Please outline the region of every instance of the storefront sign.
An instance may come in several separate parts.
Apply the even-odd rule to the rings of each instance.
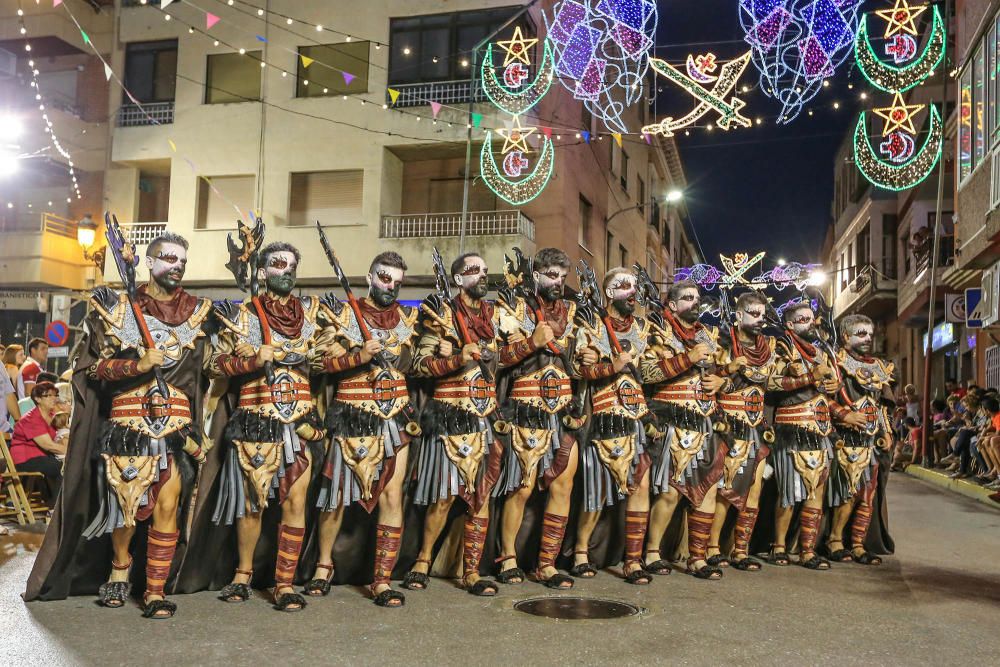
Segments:
[[[949,322],[941,322],[935,326],[932,332],[932,350],[937,351],[955,342],[955,328],[953,323]],[[927,350],[927,334],[923,334],[923,345],[922,350]]]
[[[954,323],[965,323],[967,315],[966,295],[958,293],[950,293],[945,295],[945,305],[946,321]]]

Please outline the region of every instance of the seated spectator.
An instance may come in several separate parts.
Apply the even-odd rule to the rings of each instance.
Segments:
[[[971,390],[960,402],[962,409],[962,423],[952,441],[952,449],[955,459],[948,469],[952,478],[964,478],[969,476],[973,454],[972,445],[977,435],[987,420],[981,410],[977,391]]]
[[[13,423],[19,419],[21,414],[18,407],[16,392],[10,379],[6,373],[0,370],[0,438],[4,435],[9,435],[13,429]]]
[[[62,463],[59,457],[65,455],[69,434],[60,441],[53,423],[54,418],[60,407],[58,391],[53,383],[45,382],[36,382],[32,388],[32,398],[37,406],[27,412],[15,426],[10,447],[11,457],[16,469],[20,472],[42,472],[47,482],[50,502],[54,500],[61,486],[62,478]]]
[[[934,399],[931,404],[932,412],[932,427],[931,436],[933,440],[933,450],[934,460],[933,464],[936,468],[947,454],[948,442],[950,438],[946,425],[952,416],[946,401],[941,399]]]
[[[890,470],[897,472],[904,470],[906,466],[913,462],[914,453],[920,450],[921,438],[921,427],[915,423],[912,417],[906,417],[903,421],[904,428],[908,431],[905,439],[900,439],[895,442],[892,462]]]
[[[992,490],[1000,490],[1000,401],[991,396],[984,399],[983,403],[990,416],[990,423],[983,433],[978,443],[978,448],[983,472],[976,480]]]
[[[26,413],[36,406],[30,395],[28,395],[18,401],[19,410],[22,415],[26,414]],[[54,384],[58,381],[58,377],[55,374],[44,371],[37,376],[37,382],[46,382]]]
[[[27,357],[20,368],[16,385],[19,397],[24,398],[31,396],[31,390],[35,383],[40,381],[39,374],[44,372],[48,354],[49,345],[44,339],[35,338],[28,342]]]

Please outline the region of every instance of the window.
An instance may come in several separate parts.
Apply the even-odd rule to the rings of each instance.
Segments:
[[[578,239],[578,243],[585,248],[589,247],[591,228],[592,224],[593,208],[590,202],[581,194],[579,197],[579,207],[580,221]]]
[[[649,220],[649,209],[647,208],[648,202],[646,202],[645,182],[641,177],[637,177],[637,187],[638,191],[637,200],[638,204],[645,207],[641,210],[645,220]]]
[[[614,236],[609,230],[606,234],[605,272],[615,267],[615,263],[614,250],[616,247]]]
[[[130,43],[126,47],[124,86],[139,103],[169,102],[174,101],[177,69],[177,40],[162,40],[164,41]],[[130,103],[127,93],[123,91],[123,103]]]
[[[299,46],[296,97],[314,97],[364,93],[368,92],[370,42],[365,41],[323,45]],[[303,57],[314,60],[307,69],[303,63]]]
[[[973,93],[974,109],[974,117],[975,165],[980,164],[985,154],[984,108],[985,104],[984,94],[985,90],[985,70],[984,49],[980,48],[977,52],[974,59],[974,89]]]
[[[899,241],[903,257],[903,276],[907,276],[910,275],[913,263],[913,254],[910,248],[910,230],[906,229],[901,237]]]
[[[620,182],[622,189],[628,194],[628,174],[629,158],[626,152],[622,149],[621,154]]]
[[[304,172],[291,174],[288,225],[313,225],[317,220],[325,226],[358,224],[362,222],[363,170]]]
[[[986,68],[987,90],[987,106],[985,116],[987,142],[992,143],[996,130],[996,101],[997,61],[996,39],[997,35],[997,28],[995,22],[990,28],[986,44],[987,59]]]
[[[228,53],[209,55],[207,59],[207,67],[205,93],[205,104],[228,103],[260,100],[262,51],[250,51],[243,55],[236,53]]]
[[[624,267],[629,267],[628,254],[627,250],[623,244],[619,244],[618,251],[619,260],[620,260],[618,265]]]
[[[504,24],[521,7],[505,7],[496,9],[396,18],[390,20],[390,51],[388,85],[441,81],[468,80],[471,75],[471,60],[468,53],[489,34]],[[503,31],[508,35],[512,33],[515,25],[520,25],[526,36],[534,35],[535,29],[524,19],[520,19]]]
[[[959,121],[960,125],[959,152],[959,181],[963,180],[970,175],[973,167],[972,126],[972,68],[967,68],[962,74],[960,82],[960,116]]]
[[[871,241],[870,222],[864,225],[857,237],[857,242],[856,255],[857,259],[856,263],[858,271],[871,263]]]
[[[593,130],[593,115],[587,106],[581,103],[580,107],[581,109],[581,123],[582,129],[589,132]]]
[[[898,220],[896,214],[883,214],[882,221],[882,267],[881,271],[890,279],[895,279],[897,276],[897,254],[896,249]]]
[[[251,175],[228,175],[224,176],[203,177],[198,179],[198,195],[196,225],[196,229],[236,229],[238,216],[233,207],[233,202],[242,208],[252,206],[255,194],[255,177]]]

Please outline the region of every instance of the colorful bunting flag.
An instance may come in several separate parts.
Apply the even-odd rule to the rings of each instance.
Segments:
[[[478,129],[480,126],[483,119],[483,114],[479,113],[472,113],[472,117],[473,127]]]
[[[173,152],[177,153],[177,149],[175,144],[173,140],[169,139],[168,140],[168,144]]]
[[[390,97],[392,104],[395,105],[400,94],[398,90],[392,88],[388,88],[387,91]]]
[[[81,29],[80,31],[83,39],[86,44],[91,44],[91,41],[89,36],[86,32]]]
[[[433,117],[436,119],[440,111],[442,106],[439,102],[431,101],[430,104],[432,111]]]
[[[220,21],[220,17],[209,12],[206,12],[206,30],[211,29],[214,25]]]
[[[581,135],[584,141],[588,144],[590,143],[591,133],[588,131],[583,131],[582,130]]]
[[[171,4],[174,0],[161,0],[161,2],[160,7],[162,11],[164,9]]]
[[[314,59],[301,54],[300,57],[301,61],[304,68],[308,68],[314,61]]]
[[[53,7],[57,7],[57,6],[61,5],[63,0],[53,0]]]
[[[104,63],[104,71],[106,78],[106,80],[110,80],[113,74],[112,69],[107,63]]]
[[[552,128],[550,127],[541,127],[540,129],[543,134],[546,138],[551,139],[553,132]]]
[[[622,135],[621,133],[614,132],[612,135],[618,146],[620,149],[622,146]]]
[[[268,43],[268,39],[258,34],[256,37],[257,40],[263,43]]]
[[[342,75],[345,83],[348,87],[356,77],[352,74],[351,74],[343,70]]]

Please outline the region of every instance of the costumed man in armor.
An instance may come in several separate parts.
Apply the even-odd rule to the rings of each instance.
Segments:
[[[892,391],[894,364],[872,356],[874,337],[874,323],[866,315],[852,314],[844,317],[840,323],[842,347],[836,354],[844,386],[831,408],[838,427],[830,478],[827,489],[827,500],[833,512],[828,548],[832,560],[842,562],[851,561],[867,565],[882,565],[882,559],[865,548],[865,541],[872,518],[880,465],[888,465],[892,439],[888,410],[895,407]],[[845,549],[844,535],[849,522],[851,549]]]
[[[108,238],[120,241],[113,250],[127,288],[119,294],[104,286],[95,290],[86,324],[86,337],[73,375],[78,397],[66,463],[66,484],[29,581],[25,600],[61,598],[72,592],[86,569],[79,564],[95,556],[82,557],[77,551],[95,549],[94,542],[79,539],[111,536],[110,579],[99,587],[99,602],[107,608],[123,607],[129,594],[130,546],[138,523],[149,521],[146,536],[146,589],[143,598],[143,616],[156,619],[173,617],[177,605],[165,599],[164,590],[179,539],[178,513],[182,498],[192,493],[196,464],[203,461],[210,444],[201,438],[201,405],[206,383],[204,372],[208,356],[206,323],[211,313],[211,301],[188,294],[180,285],[186,269],[188,242],[174,233],[165,233],[148,243],[145,260],[151,277],[147,284],[134,288],[134,246],[121,237],[116,223]],[[84,516],[90,506],[91,480],[97,484],[97,516]]]
[[[255,278],[267,289],[238,306],[228,301],[216,309],[221,328],[211,362],[213,376],[230,379],[230,391],[238,396],[237,406],[226,424],[224,461],[217,485],[213,520],[218,526],[236,523],[238,563],[232,582],[221,590],[220,597],[227,602],[244,602],[250,598],[254,556],[262,528],[262,515],[272,499],[280,508],[273,596],[275,607],[282,611],[299,611],[307,604],[303,596],[293,591],[292,584],[303,542],[305,528],[306,498],[312,463],[322,452],[323,431],[317,417],[309,382],[310,361],[317,343],[321,305],[319,298],[293,296],[301,253],[288,243],[274,242],[260,249]]]
[[[751,289],[736,299],[736,329],[722,339],[734,361],[730,389],[718,395],[718,403],[727,421],[727,448],[723,477],[720,481],[708,553],[708,564],[719,565],[730,564],[738,570],[758,571],[762,563],[749,556],[749,544],[758,516],[760,495],[766,463],[774,437],[773,431],[764,419],[764,397],[777,360],[775,352],[776,339],[764,334],[763,329],[768,305],[765,296]],[[721,556],[719,550],[720,538],[730,507],[735,507],[738,511],[731,559]]]
[[[325,420],[331,440],[321,480],[318,504],[322,511],[318,526],[319,554],[315,577],[304,589],[308,595],[327,595],[334,572],[333,549],[347,507],[357,501],[369,514],[378,507],[378,523],[376,527],[374,576],[370,591],[376,605],[396,608],[406,603],[403,594],[390,588],[390,578],[399,553],[403,521],[403,485],[407,470],[408,444],[419,432],[415,411],[410,402],[404,371],[410,367],[418,312],[413,308],[399,304],[397,300],[407,266],[400,254],[390,251],[374,257],[366,277],[369,289],[368,298],[344,304],[332,298],[323,300],[333,314],[334,341],[319,370],[337,375],[336,393]]]
[[[776,343],[777,363],[768,385],[777,403],[774,421],[775,439],[771,459],[778,491],[774,540],[768,560],[773,564],[783,566],[791,563],[786,548],[786,539],[796,504],[802,505],[799,517],[799,536],[800,564],[813,570],[829,570],[830,562],[816,553],[817,537],[823,514],[824,495],[833,450],[829,437],[832,431],[830,399],[840,386],[833,366],[835,362],[824,348],[819,333],[815,314],[809,301],[803,300],[788,306],[782,314],[787,333]]]
[[[642,549],[648,521],[650,500],[649,488],[650,464],[644,420],[649,413],[642,389],[643,375],[651,359],[646,355],[649,326],[646,320],[634,315],[637,299],[637,278],[628,268],[616,267],[607,272],[600,288],[609,302],[606,315],[589,308],[579,310],[575,365],[578,376],[589,384],[591,414],[586,435],[581,450],[584,507],[578,522],[572,575],[585,578],[596,577],[597,569],[589,560],[590,540],[603,509],[626,499],[625,549],[623,563],[623,574],[626,582],[638,585],[650,584],[652,579],[642,566]]]
[[[547,492],[536,578],[550,588],[567,589],[575,585],[572,578],[558,572],[555,567],[567,526],[573,481],[578,460],[575,432],[584,421],[569,414],[573,396],[570,377],[573,373],[575,303],[562,298],[570,264],[567,254],[555,248],[543,248],[535,255],[530,266],[518,267],[523,274],[529,272],[533,292],[524,296],[516,296],[513,290],[502,290],[497,305],[504,311],[500,319],[500,334],[504,341],[515,343],[502,348],[500,363],[508,369],[506,400],[501,411],[511,426],[511,442],[506,454],[501,478],[494,490],[494,496],[506,496],[502,513],[500,571],[496,578],[502,583],[521,583],[526,576],[516,562],[516,540],[522,525],[525,506],[536,488]],[[588,350],[590,363],[596,360],[595,352]],[[515,251],[524,266],[529,262]]]
[[[440,256],[435,249],[435,265],[440,293],[431,295],[421,304],[422,330],[414,360],[414,370],[418,375],[436,379],[432,399],[424,406],[421,417],[422,440],[413,495],[415,504],[427,506],[420,550],[414,566],[404,579],[404,587],[414,590],[426,589],[436,541],[444,528],[454,499],[459,496],[468,506],[463,532],[462,582],[468,592],[478,596],[492,596],[498,593],[497,583],[480,577],[479,571],[489,522],[489,498],[499,476],[504,447],[495,434],[493,420],[497,407],[495,376],[499,361],[497,336],[499,313],[492,302],[485,299],[488,291],[488,268],[483,258],[472,252],[457,257],[446,276]],[[452,300],[448,276],[459,289],[459,295]]]
[[[700,579],[719,580],[723,573],[719,566],[707,563],[707,553],[716,500],[717,484],[723,476],[726,445],[716,433],[716,394],[721,390],[728,391],[733,383],[724,375],[728,372],[728,353],[720,346],[718,329],[700,323],[701,293],[698,284],[687,280],[673,283],[667,293],[666,306],[662,311],[663,327],[656,331],[654,349],[659,360],[646,379],[651,396],[650,407],[665,432],[657,444],[651,478],[651,486],[655,499],[650,517],[650,525],[646,540],[646,570],[655,574],[670,574],[669,562],[659,554],[664,534],[682,496],[691,504],[687,519],[689,559],[687,563],[688,571]]]

